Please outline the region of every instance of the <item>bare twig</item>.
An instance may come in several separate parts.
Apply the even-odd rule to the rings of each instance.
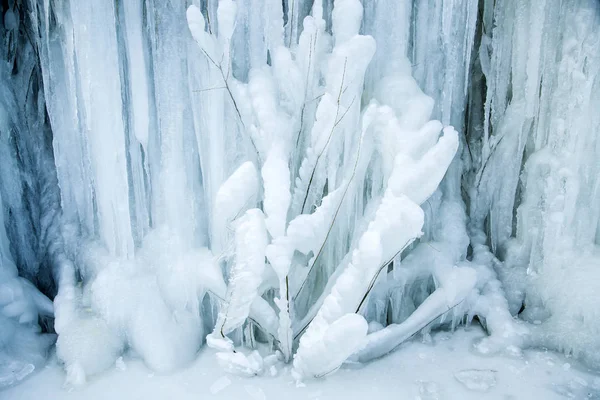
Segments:
[[[478,188],[480,184],[487,166],[491,158],[495,153],[495,152],[505,136],[503,135],[496,143],[493,148],[491,148],[487,158],[486,159],[482,164],[482,168],[478,174],[477,181],[475,187]]]
[[[277,338],[267,330],[255,319],[249,316],[248,320],[253,323],[260,329],[266,333],[273,338],[276,343],[280,344],[280,342],[278,338]],[[214,292],[210,290],[207,290],[207,294],[208,293],[213,296],[219,301],[222,303],[227,303],[227,301],[220,296],[218,295]],[[221,330],[220,334],[224,337],[223,333]]]
[[[333,216],[333,218],[330,224],[325,238],[321,246],[312,263],[306,276],[308,278],[313,269],[320,257],[323,252],[325,246],[332,230],[346,195],[353,180],[355,176],[360,156],[362,145],[363,136],[359,142],[359,144],[356,158],[352,173],[345,188],[339,203]],[[294,295],[294,300],[299,295],[308,280],[306,278],[302,283],[295,296]]]
[[[220,87],[208,88],[205,89],[193,90],[193,92],[205,92],[215,90],[226,89],[226,87],[224,86]]]
[[[246,127],[243,120],[242,116],[236,101],[231,90],[229,83],[229,77],[230,67],[226,75],[224,72],[221,64],[214,61],[212,57],[203,49],[201,47],[201,50],[210,62],[217,68],[220,73],[224,83],[225,87],[234,106],[237,115],[244,131],[246,131]],[[258,162],[260,164],[262,164],[260,154],[250,132],[247,132],[250,141],[256,153]]]
[[[300,127],[297,135],[296,146],[297,148],[299,143],[303,128],[304,116],[305,108],[307,103],[306,98],[308,92],[308,88],[310,73],[312,62],[312,57],[313,49],[312,45],[313,41],[313,36],[311,36],[311,42],[309,54],[308,59],[308,64],[306,80],[305,85],[303,105],[302,104],[300,119]],[[316,41],[316,37],[314,40]]]
[[[371,292],[378,277],[385,268],[400,254],[412,243],[412,240],[406,244],[396,253],[388,260],[383,263],[379,268],[376,274],[371,281],[366,292],[365,293],[355,311],[357,314],[366,300],[370,292]],[[306,330],[314,318],[314,316],[308,320],[298,332],[294,337],[294,341]]]
[[[340,108],[341,94],[342,96],[347,63],[347,59],[346,57],[344,64],[343,74],[340,86],[340,90],[338,95],[337,104],[336,115],[334,121],[335,121],[324,147],[323,148],[317,157],[316,161],[311,173],[300,212],[301,214],[305,212],[304,211],[316,170],[320,159],[324,153],[328,146],[331,140],[336,127],[341,121],[351,107],[356,97],[356,95],[353,99],[351,103],[344,113],[341,118],[338,119]]]
[[[375,275],[372,279],[369,285],[367,290],[364,295],[357,308],[356,309],[355,313],[359,312],[363,304],[366,300],[382,270],[385,268],[400,254],[415,240],[413,239],[407,242],[404,246],[389,259],[382,264]]]

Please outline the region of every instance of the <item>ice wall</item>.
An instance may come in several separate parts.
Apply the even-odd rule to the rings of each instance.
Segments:
[[[53,306],[51,300],[39,291],[36,286],[49,295],[53,295],[53,278],[47,250],[56,237],[53,226],[58,206],[58,195],[51,151],[51,133],[44,121],[46,117],[39,67],[37,63],[35,51],[23,33],[19,10],[10,8],[3,13],[4,22],[0,27],[0,53],[4,55],[0,63],[0,334],[0,389],[18,383],[38,368],[43,367],[48,350],[55,340],[55,335],[42,333],[42,327],[52,326]]]
[[[368,321],[395,325],[380,337],[405,336],[408,317],[436,287],[428,284],[408,290],[407,280],[419,275],[429,283],[434,265],[464,265],[478,270],[477,290],[461,302],[489,317],[477,295],[490,292],[505,321],[511,314],[531,323],[527,343],[571,351],[598,366],[600,327],[594,291],[598,284],[600,229],[600,116],[600,6],[596,0],[491,1],[382,0],[362,2],[361,15],[353,1],[188,1],[128,0],[124,2],[32,0],[3,5],[0,89],[0,190],[6,235],[3,269],[27,278],[55,300],[59,352],[74,382],[95,369],[89,364],[105,343],[104,366],[110,365],[126,345],[132,346],[154,369],[167,370],[190,361],[217,317],[217,310],[227,292],[224,282],[234,267],[236,224],[251,207],[266,210],[269,239],[280,236],[292,216],[311,212],[335,188],[349,193],[319,253],[317,268],[296,273],[308,283],[291,283],[297,320],[290,322],[295,328],[308,321],[335,279],[342,271],[383,194],[394,161],[387,127],[377,127],[373,153],[351,189],[347,179],[362,139],[356,133],[371,99],[392,108],[404,129],[419,131],[421,118],[438,120],[457,129],[461,147],[438,189],[423,202],[424,236],[377,279],[375,291],[361,312]],[[291,205],[272,195],[282,186],[302,178],[301,164],[306,150],[321,146],[324,154],[304,198],[291,190]],[[329,112],[346,110],[337,134],[325,143],[312,134],[313,125],[329,123],[317,111],[326,94],[335,100]],[[227,185],[227,179],[246,162],[255,164],[258,189]],[[369,56],[348,45],[356,30],[375,39],[375,53],[363,76],[360,66]],[[187,6],[199,6],[206,47],[196,45],[188,27]],[[83,357],[68,349],[98,340]],[[84,340],[94,326],[102,335]],[[233,193],[237,201],[223,201],[223,193]],[[150,342],[166,343],[157,352]],[[353,57],[352,68],[339,67]],[[275,294],[268,290],[263,299],[270,301]]]
[[[596,110],[600,109],[599,78],[600,5],[592,1],[548,1],[529,4],[509,4],[493,9],[487,4],[483,14],[497,21],[492,29],[484,27],[479,52],[481,71],[486,83],[483,129],[473,131],[471,141],[481,132],[481,154],[472,196],[471,223],[476,229],[487,229],[492,248],[506,261],[499,271],[505,285],[512,311],[516,313],[523,304],[523,318],[537,324],[531,341],[579,355],[598,366],[598,328],[594,290],[598,283],[598,247],[600,166],[598,162],[600,121]],[[512,42],[499,38],[512,37]]]

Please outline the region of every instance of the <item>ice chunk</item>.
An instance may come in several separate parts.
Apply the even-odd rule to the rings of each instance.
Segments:
[[[259,295],[258,290],[262,282],[262,277],[265,267],[265,251],[267,244],[267,233],[265,225],[264,214],[259,209],[251,209],[238,221],[235,234],[236,252],[236,262],[231,272],[226,303],[220,313],[215,329],[223,335],[227,334],[244,323],[250,312],[251,307],[254,301]]]
[[[481,392],[487,392],[496,385],[496,371],[490,370],[482,370],[470,369],[468,370],[462,370],[454,374],[454,377],[469,390]]]
[[[69,326],[62,329],[57,341],[57,355],[65,364],[67,371],[67,384],[78,385],[86,383],[86,376],[92,375],[110,368],[114,364],[124,348],[124,340],[101,319],[90,315],[76,318],[70,322]]]
[[[125,371],[127,368],[127,366],[123,359],[123,357],[120,357],[116,360],[115,365],[116,369],[120,371]]]
[[[220,366],[227,372],[236,375],[251,377],[262,373],[263,369],[263,360],[258,351],[254,351],[247,355],[241,352],[223,352],[217,353],[217,360]]]

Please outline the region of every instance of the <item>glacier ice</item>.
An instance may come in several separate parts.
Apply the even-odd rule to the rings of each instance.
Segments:
[[[204,341],[218,351],[219,363],[231,372],[254,375],[270,370],[270,357],[292,362],[297,378],[326,376],[347,360],[366,361],[384,355],[417,333],[450,328],[478,319],[489,335],[474,346],[481,353],[517,351],[527,346],[543,346],[573,354],[595,367],[600,367],[600,322],[595,292],[600,282],[600,115],[600,5],[596,0],[483,1],[221,0],[93,2],[27,0],[0,4],[0,293],[0,388],[17,382],[42,365],[56,335],[56,351],[74,385],[114,365],[126,350],[135,354],[156,371],[169,371],[191,362]]]

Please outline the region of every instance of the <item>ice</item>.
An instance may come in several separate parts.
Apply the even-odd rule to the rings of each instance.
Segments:
[[[336,0],[332,16],[332,29],[336,42],[336,46],[341,44],[349,40],[358,33],[362,21],[363,13],[363,7],[358,0]]]
[[[125,14],[127,47],[129,67],[129,75],[133,108],[132,112],[133,116],[133,130],[135,136],[144,149],[148,149],[149,124],[150,114],[149,105],[147,76],[143,42],[143,2],[139,0],[124,3],[124,10]],[[138,71],[136,74],[132,71]],[[138,73],[142,71],[145,73]]]
[[[290,176],[286,158],[281,146],[273,146],[266,160],[261,172],[264,183],[265,196],[264,205],[266,216],[265,223],[272,237],[276,238],[284,235],[286,226],[288,209],[291,200],[291,196],[289,191],[290,183]]]
[[[416,400],[441,400],[441,394],[442,390],[440,389],[440,385],[435,382],[428,382],[421,381],[419,384],[419,394]]]
[[[422,224],[422,214],[420,209],[404,197],[396,198],[391,195],[384,198],[378,211],[377,216],[361,239],[358,247],[352,255],[352,262],[338,278],[330,293],[326,298],[315,318],[309,325],[306,334],[300,339],[300,347],[294,361],[295,371],[302,377],[319,376],[339,366],[328,364],[324,366],[314,366],[318,359],[324,359],[323,351],[317,352],[310,350],[315,343],[319,343],[331,336],[333,327],[337,325],[346,313],[358,311],[381,269],[400,251],[419,235]],[[349,353],[341,353],[339,363],[355,351],[356,347]],[[367,333],[367,324],[365,323],[363,335]],[[354,340],[361,340],[360,336],[355,336]],[[390,235],[394,232],[393,240]]]
[[[362,339],[367,335],[368,326],[364,318],[357,314],[349,313],[336,319],[330,324],[326,326],[320,337],[310,331],[304,336],[301,343],[301,347],[294,357],[294,375],[299,381],[303,378],[310,377],[321,378],[336,371],[345,360],[358,349],[361,344]]]
[[[267,233],[265,225],[264,214],[259,209],[250,209],[237,222],[235,234],[236,262],[231,271],[227,296],[214,329],[224,336],[242,325],[250,313],[250,308],[255,299],[260,296],[259,290],[265,267],[265,249],[267,245]]]
[[[250,162],[246,162],[239,167],[223,184],[219,189],[216,196],[213,214],[213,227],[214,235],[212,238],[212,249],[217,255],[221,255],[220,252],[226,251],[225,245],[230,227],[230,224],[235,218],[244,213],[247,208],[251,208],[257,200],[256,198],[258,190],[258,175],[255,166]]]
[[[251,385],[246,385],[244,388],[247,393],[252,399],[257,400],[266,400],[267,398],[263,390],[259,387],[258,387]]]
[[[583,1],[579,5],[550,2],[542,9],[543,3],[517,8],[511,6],[495,9],[494,13],[505,22],[495,27],[491,45],[493,53],[489,72],[488,107],[495,145],[489,147],[485,170],[481,172],[480,194],[475,202],[477,211],[471,216],[489,214],[492,248],[506,248],[506,265],[498,271],[500,278],[507,287],[509,303],[525,304],[524,318],[530,321],[544,321],[535,327],[534,334],[543,345],[575,352],[596,347],[589,339],[594,335],[595,327],[577,324],[573,317],[596,307],[580,309],[576,304],[582,304],[575,296],[586,293],[589,286],[580,281],[583,275],[592,280],[595,275],[587,266],[597,262],[597,213],[595,209],[597,171],[594,163],[588,160],[597,152],[596,135],[599,120],[583,109],[598,103],[598,97],[587,90],[593,88],[597,66],[582,71],[581,57],[598,57],[588,52],[587,43],[597,42],[600,36],[596,26],[583,21],[598,20],[598,5]],[[508,42],[500,40],[501,32],[509,32],[517,38],[527,37],[511,53]],[[513,92],[510,106],[503,100],[511,85],[520,89]],[[515,204],[515,192],[520,191],[520,202]],[[595,316],[585,315],[583,321],[596,320]],[[588,152],[581,152],[583,143],[588,143]],[[505,173],[501,177],[493,177],[500,169]],[[579,129],[584,126],[593,139]],[[578,95],[570,90],[576,84]],[[562,289],[570,290],[571,295],[566,296]],[[590,204],[581,209],[575,204]],[[540,116],[527,120],[532,113]]]
[[[53,362],[25,383],[1,392],[7,398],[35,399],[45,396],[52,398],[64,398],[68,400],[119,398],[123,396],[153,400],[174,397],[183,400],[197,399],[199,395],[217,398],[252,398],[248,387],[260,388],[268,399],[285,393],[286,397],[292,400],[307,399],[344,399],[358,397],[394,398],[400,395],[409,399],[421,399],[475,400],[483,398],[500,399],[541,398],[551,400],[557,400],[570,396],[577,399],[594,398],[598,396],[598,379],[594,374],[579,368],[580,364],[572,359],[573,368],[565,373],[560,366],[559,355],[553,354],[557,362],[557,367],[547,367],[546,360],[550,353],[534,350],[528,351],[528,359],[507,359],[503,357],[481,357],[469,351],[472,341],[485,334],[480,328],[473,326],[466,330],[461,327],[454,332],[432,333],[433,341],[429,344],[423,344],[417,341],[374,363],[359,369],[341,368],[337,373],[326,378],[309,382],[303,387],[296,387],[284,367],[277,377],[259,376],[250,379],[227,375],[215,366],[213,353],[202,351],[195,362],[187,368],[168,375],[154,374],[138,360],[128,360],[128,371],[112,371],[91,381],[89,385],[70,391],[62,388],[61,381],[63,374],[60,365]],[[454,373],[471,369],[496,371],[497,384],[487,392],[469,390],[454,378]],[[224,376],[231,382],[224,389],[213,395],[209,389]],[[442,341],[438,336],[447,336],[447,341]],[[419,358],[419,354],[427,354],[425,359]],[[582,386],[582,379],[587,382],[588,386]]]
[[[120,357],[116,360],[115,365],[116,369],[120,371],[126,371],[127,367],[126,363],[124,362],[123,357]]]
[[[227,388],[231,383],[231,381],[227,376],[223,376],[216,381],[211,385],[209,391],[210,389],[211,394],[215,395],[216,394]]]
[[[205,340],[226,370],[246,376],[268,374],[275,362],[292,363],[297,379],[328,376],[346,362],[355,365],[388,354],[417,334],[430,339],[437,329],[455,330],[460,325],[482,324],[487,334],[472,345],[477,354],[523,357],[528,346],[563,351],[594,367],[600,366],[599,281],[600,245],[600,116],[600,10],[596,0],[487,1],[227,0],[94,2],[11,0],[0,5],[0,344],[0,385],[12,385],[39,370],[57,334],[56,352],[70,385],[84,384],[93,374],[116,369],[126,350],[157,372],[171,372],[193,362]],[[487,378],[461,372],[467,386],[493,386]],[[253,389],[246,396],[267,396]]]
[[[44,366],[47,349],[55,339],[54,335],[42,334],[38,322],[38,317],[47,317],[53,315],[53,306],[49,299],[38,291],[30,282],[18,276],[18,272],[10,251],[8,238],[4,226],[4,210],[1,191],[0,194],[0,344],[0,389],[16,384],[32,373],[37,368]]]
[[[446,282],[442,282],[439,287],[430,295],[423,302],[408,318],[400,324],[392,324],[367,336],[364,342],[356,356],[359,361],[366,361],[386,354],[425,327],[431,322],[464,300],[475,286],[475,271],[469,268],[456,268],[450,272],[449,276],[445,277]]]
[[[57,354],[65,364],[67,374],[66,384],[79,385],[86,383],[86,376],[95,374],[103,371],[114,365],[124,346],[123,341],[114,330],[109,327],[104,320],[91,316],[81,316],[71,321],[71,325],[62,329],[57,342]]]
[[[218,363],[225,371],[231,374],[246,377],[251,377],[263,373],[263,359],[257,351],[254,351],[247,355],[241,352],[222,352],[216,354]]]
[[[133,240],[128,203],[129,185],[127,179],[127,159],[125,143],[125,131],[121,114],[122,104],[115,24],[106,24],[101,21],[115,19],[114,7],[97,7],[75,1],[70,8],[71,13],[74,56],[77,64],[79,99],[81,103],[79,128],[90,140],[83,139],[79,146],[88,148],[91,178],[94,182],[94,203],[97,208],[97,227],[100,239],[107,248],[110,254],[127,257],[133,256]]]
[[[457,381],[464,385],[467,389],[480,392],[487,392],[496,385],[496,371],[488,370],[463,370],[453,374]]]

